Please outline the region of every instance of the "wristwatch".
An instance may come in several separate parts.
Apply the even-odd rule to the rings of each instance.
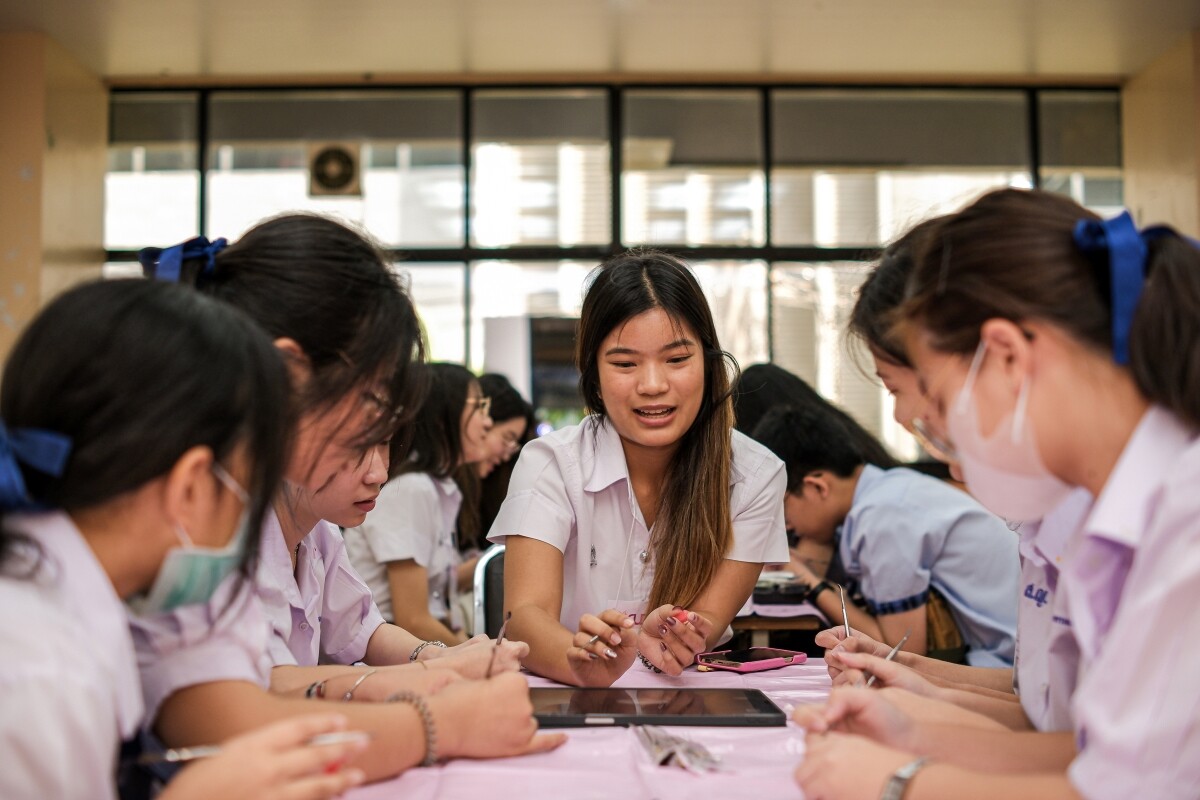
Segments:
[[[806,602],[815,605],[816,599],[822,591],[833,589],[833,585],[829,581],[822,579],[805,593],[802,599]]]
[[[921,757],[897,769],[889,779],[881,795],[881,800],[902,800],[910,781],[927,762],[927,758]]]

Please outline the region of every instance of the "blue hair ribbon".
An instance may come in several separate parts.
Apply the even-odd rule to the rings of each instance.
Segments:
[[[169,248],[164,249],[154,248],[145,248],[139,252],[139,260],[145,268],[154,267],[154,279],[172,282],[179,282],[184,260],[203,257],[205,262],[200,271],[200,276],[210,276],[215,269],[215,256],[229,244],[226,238],[219,238],[211,242],[203,236],[199,236]]]
[[[7,511],[42,510],[46,507],[30,498],[18,462],[55,477],[62,477],[72,446],[71,439],[65,435],[51,431],[33,428],[21,428],[9,430],[0,419],[0,509]]]
[[[1122,365],[1129,364],[1129,337],[1134,314],[1144,285],[1148,241],[1169,231],[1159,226],[1140,233],[1127,210],[1112,219],[1101,221],[1084,219],[1077,222],[1072,236],[1077,246],[1088,256],[1106,254],[1110,273],[1112,317],[1112,344],[1114,361]]]

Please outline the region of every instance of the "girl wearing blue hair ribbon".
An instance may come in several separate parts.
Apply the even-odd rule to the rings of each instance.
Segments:
[[[252,591],[238,592],[227,580],[206,609],[168,609],[136,619],[133,626],[147,703],[157,734],[169,747],[218,740],[277,718],[308,713],[321,701],[335,702],[353,725],[374,734],[372,743],[356,762],[371,780],[392,777],[407,768],[449,757],[499,757],[535,752],[559,745],[562,735],[537,735],[525,680],[515,673],[526,646],[517,642],[492,643],[484,635],[454,647],[424,640],[382,618],[369,590],[351,566],[338,528],[362,524],[388,476],[392,436],[403,437],[424,396],[421,333],[415,309],[380,250],[364,235],[334,220],[308,214],[289,214],[260,223],[231,245],[198,239],[168,249],[143,251],[142,263],[153,278],[180,281],[233,307],[268,333],[288,366],[290,391],[277,410],[287,421],[290,453],[283,470],[284,479],[259,530],[260,557]],[[225,624],[205,637],[195,631],[227,601],[233,606]],[[493,659],[498,676],[482,681]]]
[[[1164,227],[1139,231],[1127,213],[1105,222],[1064,197],[1035,191],[995,191],[938,223],[916,255],[897,329],[926,401],[921,415],[943,451],[961,465],[969,491],[994,512],[1013,519],[1037,519],[1080,486],[1096,498],[1092,510],[1067,544],[1057,586],[1070,609],[1071,644],[1079,650],[1079,680],[1071,700],[1073,731],[1058,733],[996,731],[921,719],[921,701],[905,704],[914,718],[880,693],[860,688],[836,688],[827,707],[798,710],[796,718],[814,734],[797,777],[809,798],[901,797],[1125,797],[1194,798],[1200,790],[1200,740],[1195,683],[1200,670],[1199,625],[1192,610],[1200,600],[1200,338],[1200,253],[1192,242]],[[845,659],[852,668],[885,672],[893,666],[872,655],[856,654]]]
[[[84,285],[54,300],[24,331],[5,367],[0,400],[0,683],[0,751],[9,755],[0,776],[0,797],[111,798],[122,739],[136,743],[143,720],[143,705],[125,601],[136,607],[164,603],[188,605],[206,602],[223,574],[247,571],[257,551],[252,535],[282,472],[286,431],[275,410],[285,397],[286,375],[270,341],[237,313],[176,286],[126,281]],[[233,741],[213,760],[185,769],[161,798],[333,796],[364,779],[358,770],[338,772],[338,765],[360,748],[353,744],[336,744],[304,752],[307,740],[345,725],[337,714],[294,719]],[[139,775],[128,760],[121,766],[128,788]]]

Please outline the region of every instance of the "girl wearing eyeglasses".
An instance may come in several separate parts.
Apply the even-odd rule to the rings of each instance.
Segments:
[[[462,465],[475,465],[488,457],[486,438],[493,422],[489,416],[490,399],[482,394],[479,382],[469,370],[459,364],[437,363],[428,366],[429,392],[415,420],[411,453],[377,497],[376,506],[363,523],[343,533],[351,562],[368,586],[383,616],[422,639],[457,644],[467,640],[459,605],[457,571],[461,561],[455,529],[463,497],[452,475]]]
[[[454,756],[485,757],[522,754],[557,746],[562,737],[538,737],[524,681],[514,672],[525,645],[505,641],[494,659],[498,677],[485,681],[457,679],[484,677],[496,648],[484,637],[451,648],[426,640],[385,621],[348,559],[338,526],[359,526],[372,508],[389,471],[391,438],[404,430],[424,397],[419,324],[410,298],[397,282],[382,252],[361,234],[335,221],[294,213],[258,224],[233,245],[197,239],[163,251],[142,251],[144,268],[156,279],[177,279],[234,307],[268,333],[288,367],[290,393],[274,411],[287,422],[291,448],[281,490],[275,494],[260,531],[261,553],[253,590],[240,595],[238,613],[205,637],[197,632],[215,612],[211,606],[141,617],[133,627],[154,732],[170,747],[222,740],[262,722],[309,711],[317,701],[334,702],[353,724],[375,735],[355,763],[372,780],[394,776],[408,767]]]
[[[1091,512],[1069,543],[1059,577],[1079,655],[1079,682],[1072,697],[1073,729],[1059,733],[985,731],[914,721],[876,692],[837,688],[825,709],[797,712],[813,735],[797,776],[808,797],[878,797],[880,789],[915,800],[943,797],[1122,797],[1193,798],[1200,787],[1200,753],[1194,683],[1200,668],[1193,609],[1200,597],[1200,497],[1195,490],[1200,478],[1200,250],[1166,227],[1138,230],[1127,213],[1106,222],[1061,195],[1007,189],[990,194],[940,223],[915,265],[900,312],[905,345],[929,404],[922,415],[958,459],[970,492],[998,515],[1029,520],[1049,513],[1079,486],[1096,498]],[[855,660],[869,672],[879,660],[865,655]]]

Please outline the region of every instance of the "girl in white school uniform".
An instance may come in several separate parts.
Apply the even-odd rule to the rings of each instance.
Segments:
[[[379,494],[377,506],[360,526],[346,529],[344,535],[351,562],[369,587],[383,616],[424,639],[456,644],[465,641],[461,611],[456,600],[460,557],[455,530],[463,497],[452,473],[464,464],[477,464],[488,455],[486,438],[492,424],[488,414],[489,398],[484,397],[478,381],[463,365],[437,362],[427,367],[429,391],[414,423],[412,454]]]
[[[678,675],[699,653],[717,644],[751,592],[764,564],[788,561],[782,501],[785,480],[782,465],[769,451],[732,429],[731,358],[720,349],[709,307],[694,276],[680,260],[654,251],[632,251],[600,266],[584,298],[577,342],[581,394],[591,414],[582,424],[536,439],[524,447],[489,539],[505,543],[505,608],[512,614],[509,631],[531,645],[524,665],[535,673],[576,685],[609,685],[639,659],[638,667]]]
[[[366,587],[350,565],[338,527],[362,524],[388,474],[390,437],[407,423],[422,397],[420,331],[414,308],[377,248],[358,233],[334,221],[310,215],[290,215],[262,222],[231,247],[198,239],[164,251],[143,251],[143,265],[157,278],[179,278],[241,310],[269,334],[288,365],[293,392],[277,412],[291,419],[292,452],[284,472],[285,483],[263,525],[255,589],[247,599],[222,585],[235,611],[218,633],[197,642],[194,617],[179,612],[140,620],[134,630],[156,732],[171,746],[224,738],[259,720],[300,713],[316,700],[399,701],[399,705],[364,703],[341,707],[354,724],[376,734],[358,762],[371,779],[389,777],[410,766],[444,757],[512,755],[556,745],[561,738],[537,737],[524,682],[514,671],[525,645],[504,642],[493,661],[499,676],[487,681],[450,681],[460,674],[482,678],[492,662],[492,649],[485,637],[449,650],[384,622]],[[217,615],[211,604],[199,614]]]
[[[257,548],[249,532],[261,518],[282,471],[286,431],[275,410],[287,391],[285,371],[268,339],[237,313],[179,287],[126,281],[86,284],[57,298],[26,328],[6,364],[0,396],[0,689],[0,749],[5,755],[0,792],[4,798],[115,798],[121,740],[135,741],[143,722],[143,703],[125,603],[139,613],[205,602],[224,574],[244,579]],[[304,750],[306,740],[344,725],[336,714],[295,719],[229,743],[218,757],[185,769],[162,798],[332,796],[363,780],[356,770],[338,772],[337,764],[356,750],[347,744]]]
[[[876,676],[879,686],[894,686],[983,713],[1013,728],[1054,731],[1071,730],[1070,699],[1075,689],[1078,657],[1065,596],[1059,577],[1067,543],[1091,510],[1092,498],[1086,489],[1078,488],[1044,518],[1022,521],[1018,526],[1021,577],[1018,604],[1015,664],[1013,668],[984,668],[958,665],[903,652]],[[925,447],[944,459],[921,433],[922,421],[916,416],[922,405],[917,374],[902,342],[896,341],[892,329],[895,311],[904,301],[905,286],[913,270],[914,256],[941,219],[937,217],[917,225],[885,250],[880,261],[859,290],[847,330],[866,345],[877,376],[894,399],[894,419],[912,432]],[[835,685],[860,681],[861,673],[840,659],[843,652],[865,652],[885,657],[890,647],[856,631],[852,641],[842,644],[845,637],[842,625],[817,633],[816,644],[826,647],[826,662]]]
[[[910,781],[906,798],[1038,796],[1195,798],[1200,792],[1200,725],[1194,680],[1200,669],[1193,609],[1200,598],[1200,500],[1195,489],[1200,475],[1200,361],[1200,250],[1167,228],[1138,231],[1127,213],[1105,223],[1065,197],[1008,189],[990,194],[941,223],[918,257],[902,312],[906,346],[930,402],[924,416],[960,464],[971,492],[997,513],[1030,517],[1053,510],[1077,486],[1096,497],[1094,508],[1068,545],[1061,573],[1079,652],[1079,682],[1072,700],[1073,731],[1061,733],[987,732],[913,722],[877,692],[836,688],[827,708],[797,712],[811,731],[843,730],[865,735],[813,735],[798,777],[808,797],[876,797],[885,784],[897,791]],[[859,664],[869,671],[881,662],[865,655]]]

